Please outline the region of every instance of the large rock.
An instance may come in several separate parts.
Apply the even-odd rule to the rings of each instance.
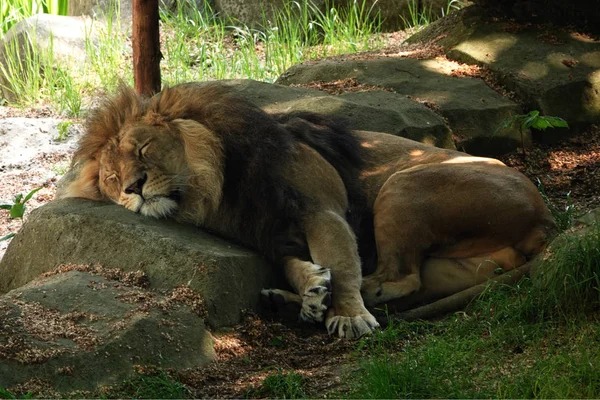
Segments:
[[[392,89],[396,99],[403,97],[405,103],[425,102],[438,109],[440,114],[447,119],[450,127],[458,140],[457,146],[475,154],[498,154],[516,147],[520,142],[520,136],[517,130],[511,129],[500,132],[496,132],[501,122],[518,111],[517,104],[503,97],[484,83],[481,79],[453,76],[447,64],[443,60],[387,57],[346,60],[326,60],[301,64],[294,66],[285,72],[276,82],[282,84],[307,84],[313,82],[330,82],[352,77],[362,84],[374,85]],[[384,108],[402,107],[401,101],[388,98]],[[372,118],[364,122],[371,123],[377,120]],[[411,98],[411,102],[406,102],[407,95]],[[402,115],[409,115],[405,110]]]
[[[215,358],[212,335],[204,328],[202,303],[197,295],[184,286],[162,295],[135,285],[144,283],[140,275],[119,275],[114,272],[99,269],[91,273],[74,270],[40,279],[0,297],[0,387],[12,388],[20,384],[24,391],[32,390],[30,385],[43,386],[51,392],[65,393],[80,390],[93,390],[100,386],[118,384],[134,373],[136,369],[151,366],[161,368],[189,368],[202,366]]]
[[[410,38],[410,42],[434,43],[442,46],[446,51],[448,57],[457,61],[485,66],[491,70],[501,84],[514,91],[527,110],[537,109],[544,115],[558,116],[566,119],[573,128],[585,127],[600,120],[600,42],[585,36],[543,26],[517,25],[512,22],[482,20],[480,8],[475,7],[468,8],[436,22]]]
[[[42,68],[47,66],[53,68],[51,62],[58,63],[71,62],[75,65],[84,61],[87,57],[86,42],[96,45],[98,37],[98,29],[101,24],[85,18],[44,14],[38,14],[20,21],[11,28],[0,42],[0,63],[5,67],[0,69],[0,90],[2,95],[11,102],[16,98],[10,83],[17,76],[22,79],[22,74],[29,73],[25,63],[32,62],[35,56],[39,61]],[[10,76],[6,76],[2,70],[11,71]]]
[[[52,202],[33,211],[24,225],[9,246],[4,257],[0,262],[0,294],[17,288],[64,263],[85,264],[100,264],[107,268],[119,268],[125,271],[144,270],[153,289],[171,289],[185,283],[203,297],[207,313],[206,321],[212,327],[230,326],[238,322],[243,310],[256,308],[259,303],[261,288],[274,286],[271,266],[255,253],[210,235],[194,227],[182,225],[172,221],[152,219],[135,214],[121,206],[77,199],[69,199]]]
[[[311,89],[289,87],[282,85],[270,84],[249,80],[232,80],[227,82],[252,101],[267,111],[272,113],[298,111],[307,111],[342,117],[349,121],[351,129],[384,132],[447,148],[454,148],[454,142],[451,134],[443,118],[427,107],[400,94],[381,90],[375,90],[359,92],[350,92],[339,95],[330,95],[323,91]]]

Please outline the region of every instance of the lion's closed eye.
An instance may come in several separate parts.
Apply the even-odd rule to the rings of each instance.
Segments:
[[[116,173],[113,173],[104,178],[104,183],[106,184],[118,183],[119,178]]]
[[[143,159],[146,154],[150,144],[151,144],[151,141],[149,141],[144,144],[138,149],[138,157],[140,160],[144,160]]]

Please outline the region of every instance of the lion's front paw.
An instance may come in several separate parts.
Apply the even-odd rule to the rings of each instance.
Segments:
[[[339,316],[337,315],[328,317],[326,324],[328,332],[331,335],[337,334],[340,338],[354,339],[359,338],[364,335],[372,332],[380,326],[374,316],[368,313],[350,317]]]
[[[318,265],[313,265],[314,269],[310,272],[310,276],[305,287],[304,293],[302,293],[302,305],[300,313],[300,317],[303,321],[312,323],[317,322],[322,322],[325,318],[325,314],[331,303],[331,275],[330,270]]]

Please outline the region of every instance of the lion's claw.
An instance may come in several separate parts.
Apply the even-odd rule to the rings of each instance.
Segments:
[[[363,314],[357,316],[351,317],[335,316],[328,318],[327,323],[326,322],[328,333],[331,335],[337,334],[341,338],[355,339],[370,333],[381,326],[371,314]]]
[[[331,303],[331,277],[330,270],[321,266],[315,265],[315,269],[305,290],[302,296],[302,305],[300,313],[300,317],[303,321],[312,323],[317,322],[321,322],[325,319],[325,314]]]

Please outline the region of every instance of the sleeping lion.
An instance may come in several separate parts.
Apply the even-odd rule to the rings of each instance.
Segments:
[[[438,296],[450,294],[488,278],[498,270],[511,270],[542,250],[553,230],[553,221],[534,185],[524,176],[494,159],[471,157],[463,153],[440,149],[386,134],[348,130],[330,118],[312,113],[268,114],[222,84],[188,83],[165,89],[150,99],[138,97],[132,89],[121,87],[116,95],[108,98],[88,117],[87,130],[72,161],[79,171],[78,177],[60,192],[58,197],[78,197],[113,201],[134,212],[153,217],[172,217],[182,222],[195,224],[261,252],[274,263],[283,265],[286,276],[295,293],[266,289],[265,295],[282,295],[286,300],[301,303],[300,318],[310,322],[325,322],[328,333],[354,339],[379,327],[377,321],[365,306],[414,295]],[[376,260],[376,270],[362,280],[358,241],[363,259]]]

